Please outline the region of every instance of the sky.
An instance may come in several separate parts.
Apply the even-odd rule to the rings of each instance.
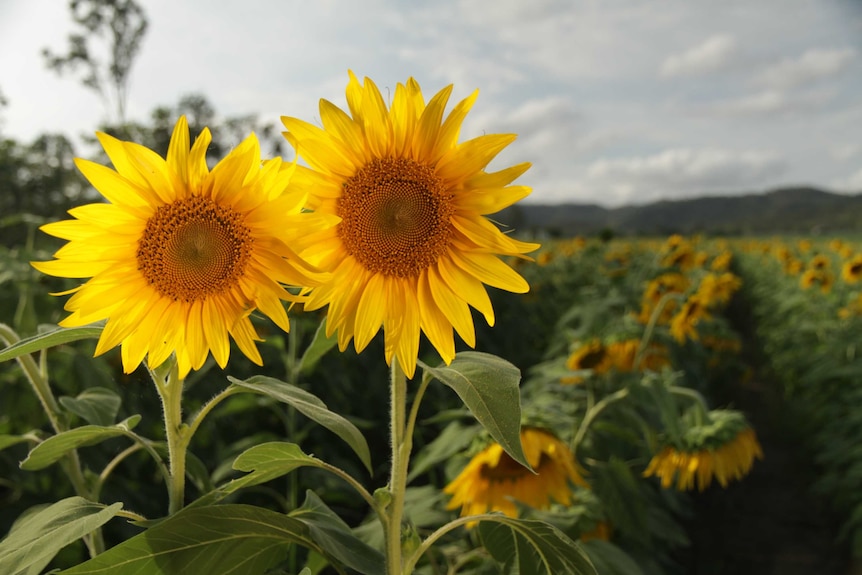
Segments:
[[[530,203],[595,203],[608,207],[702,196],[761,192],[781,186],[810,185],[841,193],[862,193],[862,0],[360,0],[138,0],[149,18],[149,29],[131,73],[128,117],[145,122],[156,106],[174,106],[184,94],[204,93],[221,117],[257,114],[261,122],[279,125],[283,114],[319,123],[318,102],[322,97],[344,108],[348,69],[373,79],[386,97],[412,75],[428,98],[448,84],[455,85],[449,107],[479,89],[479,97],[461,129],[462,140],[488,133],[516,133],[519,137],[487,168],[491,170],[528,160],[534,166],[517,182],[533,187]],[[63,53],[73,27],[66,0],[0,0],[0,90],[9,104],[0,113],[0,134],[25,141],[50,131],[77,137],[93,132],[107,115],[102,101],[70,75],[60,77],[45,68],[41,48]]]

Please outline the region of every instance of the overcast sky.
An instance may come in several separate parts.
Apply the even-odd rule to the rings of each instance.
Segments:
[[[486,133],[514,132],[520,136],[491,167],[531,160],[533,167],[520,181],[534,187],[529,202],[593,202],[608,206],[696,196],[761,191],[783,185],[807,184],[844,192],[862,192],[862,0],[437,0],[425,2],[404,0],[139,0],[151,24],[132,74],[128,116],[144,121],[156,105],[175,105],[183,94],[204,93],[222,117],[256,113],[263,122],[279,123],[282,114],[317,122],[318,99],[327,98],[343,108],[348,69],[373,79],[384,93],[413,75],[428,97],[449,83],[456,85],[450,105],[479,88],[479,97],[462,130],[462,140]],[[7,98],[0,133],[26,141],[43,132],[90,133],[107,114],[101,101],[72,77],[59,77],[45,68],[40,52],[44,46],[63,53],[72,27],[66,0],[0,0],[0,90]]]

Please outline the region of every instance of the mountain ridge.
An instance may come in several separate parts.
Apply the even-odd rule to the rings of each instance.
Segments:
[[[774,188],[765,192],[734,195],[708,196],[676,200],[662,200],[646,204],[609,208],[587,203],[537,204],[521,203],[494,214],[493,219],[515,229],[533,234],[566,237],[612,232],[617,235],[654,235],[708,233],[714,235],[753,235],[779,233],[794,233],[809,234],[862,231],[862,194],[840,194],[809,186]]]

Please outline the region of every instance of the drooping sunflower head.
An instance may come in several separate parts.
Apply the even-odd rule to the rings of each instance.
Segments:
[[[583,486],[588,485],[577,470],[573,456],[567,445],[547,430],[535,428],[522,428],[521,439],[527,461],[535,471],[534,473],[519,464],[506,453],[499,444],[493,443],[475,455],[461,473],[444,488],[444,492],[452,496],[446,509],[461,508],[461,516],[474,515],[494,511],[498,511],[515,518],[518,513],[515,500],[538,509],[548,508],[553,500],[568,506],[572,500],[572,484]]]
[[[280,284],[309,287],[317,285],[327,277],[297,255],[318,231],[333,226],[335,219],[303,212],[304,195],[288,188],[292,170],[283,168],[279,159],[261,163],[259,144],[253,133],[210,171],[204,155],[212,137],[206,128],[191,147],[186,119],[182,116],[175,126],[166,159],[138,144],[121,141],[103,133],[96,134],[115,169],[78,158],[77,167],[108,202],[77,207],[69,212],[75,219],[43,225],[44,232],[68,241],[49,262],[33,262],[34,267],[47,274],[71,278],[91,278],[76,289],[64,308],[72,313],[60,323],[64,326],[80,326],[107,319],[96,349],[97,355],[121,344],[124,370],[131,373],[147,356],[149,365],[156,368],[175,352],[180,378],[201,367],[210,352],[221,367],[227,364],[231,336],[244,354],[258,364],[262,361],[254,342],[259,339],[248,316],[257,308],[286,330],[290,327],[282,301],[297,299]]]
[[[388,363],[394,355],[409,377],[415,370],[420,336],[423,332],[447,364],[455,355],[453,328],[471,348],[476,344],[470,306],[480,311],[491,326],[495,317],[485,284],[521,294],[530,289],[525,280],[498,256],[521,256],[537,249],[539,244],[521,242],[504,233],[486,217],[528,196],[530,187],[509,185],[530,166],[526,162],[492,173],[484,171],[491,160],[514,139],[514,135],[486,135],[458,143],[461,124],[476,98],[476,91],[443,116],[453,86],[445,87],[426,103],[419,85],[412,79],[397,85],[390,108],[373,82],[366,78],[362,84],[351,72],[346,94],[349,114],[324,99],[320,104],[322,129],[295,118],[283,117],[286,136],[309,167],[298,167],[296,180],[309,192],[314,211],[339,217],[341,222],[316,246],[322,252],[313,257],[314,263],[333,273],[331,281],[312,290],[305,308],[317,309],[328,305],[327,328],[330,335],[336,331],[342,351],[352,338],[357,351],[363,350],[382,326],[385,334],[385,355]]]
[[[691,427],[679,445],[667,445],[653,457],[643,473],[644,477],[656,476],[660,478],[662,487],[669,488],[675,483],[678,491],[693,490],[696,484],[699,491],[706,489],[715,478],[723,488],[732,480],[739,480],[750,472],[755,459],[763,459],[763,452],[754,432],[741,413],[729,410],[714,410],[709,413],[708,422],[702,425]]]

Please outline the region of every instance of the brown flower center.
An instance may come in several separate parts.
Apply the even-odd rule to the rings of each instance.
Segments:
[[[343,185],[342,197],[338,200],[337,213],[342,219],[339,229],[339,234],[348,253],[355,257],[365,268],[373,272],[395,277],[414,277],[437,261],[449,244],[452,233],[451,217],[454,212],[451,194],[429,166],[409,159],[382,158],[374,160],[364,166]]]
[[[149,219],[138,245],[137,253],[138,267],[149,284],[163,296],[188,302],[207,298],[210,294],[219,293],[234,286],[242,276],[252,251],[253,238],[240,213],[228,207],[219,205],[209,198],[201,196],[192,196],[160,207]]]
[[[482,465],[480,469],[481,476],[494,482],[515,481],[533,474],[505,452],[501,454],[496,466]],[[541,453],[540,458],[539,465],[536,466],[535,470],[538,474],[551,460],[546,453]]]

